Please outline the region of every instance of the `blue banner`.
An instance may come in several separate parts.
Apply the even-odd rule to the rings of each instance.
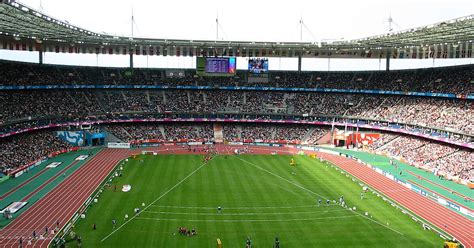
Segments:
[[[56,133],[58,138],[59,138],[68,143],[74,146],[82,146],[84,143],[84,135],[82,131],[57,131]]]
[[[457,211],[460,211],[460,207],[459,206],[448,201],[447,204],[449,207]]]

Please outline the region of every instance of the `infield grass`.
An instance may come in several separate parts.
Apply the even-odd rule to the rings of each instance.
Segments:
[[[432,232],[423,230],[421,225],[372,193],[367,193],[364,200],[360,200],[361,186],[331,166],[306,156],[294,156],[298,166],[289,166],[292,156],[252,155],[218,155],[204,165],[200,155],[149,155],[124,163],[123,176],[114,178],[112,185],[117,185],[117,192],[111,185],[87,211],[86,218],[79,221],[73,230],[82,237],[82,247],[216,247],[216,239],[221,238],[224,247],[245,247],[246,237],[252,237],[252,247],[273,247],[275,236],[279,237],[283,248],[296,247],[442,247],[442,239]],[[191,237],[177,234],[178,227],[195,228],[198,235]],[[332,202],[339,199],[342,194],[348,206],[357,208],[354,212]],[[131,184],[130,192],[121,192],[123,184]],[[141,208],[140,216],[135,215],[134,208]],[[69,242],[67,247],[77,247],[76,242]],[[326,206],[325,198],[332,200],[330,205]],[[323,205],[319,207],[317,201],[321,197]],[[113,229],[112,219],[116,219],[117,223]],[[220,214],[217,210],[218,205],[223,208]],[[97,229],[91,230],[94,222]]]

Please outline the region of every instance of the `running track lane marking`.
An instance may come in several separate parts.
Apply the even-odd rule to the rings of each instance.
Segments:
[[[30,198],[45,187],[60,176],[73,166],[79,162],[77,161],[75,161],[69,165],[65,168],[64,168],[55,175],[42,184],[37,188],[33,191],[31,192],[20,201],[24,202],[26,201]]]
[[[186,180],[193,175],[202,168],[210,161],[219,155],[215,155],[217,156],[212,157],[209,161],[202,164],[200,166],[185,177],[164,193],[157,198],[142,210],[143,211],[145,211],[147,209],[159,200],[165,196],[174,189],[180,185]],[[100,241],[103,242],[116,232],[135,218],[137,217],[137,215],[133,215],[133,216],[105,237]]]
[[[20,236],[29,237],[33,229],[23,228],[11,228],[17,226],[22,227],[26,225],[35,225],[40,220],[36,220],[33,218],[42,218],[34,214],[35,213],[42,209],[43,213],[49,213],[52,211],[47,211],[49,206],[43,204],[45,200],[55,196],[59,192],[63,191],[65,189],[63,185],[61,188],[57,187],[47,194],[36,203],[29,209],[12,222],[7,225],[4,229],[0,230],[0,234],[1,233],[5,232],[10,234],[16,230],[29,231],[28,234],[22,234],[17,236],[13,241],[17,240]],[[81,168],[78,171],[74,173],[69,177],[65,179],[66,182],[70,181],[74,181],[73,179],[77,177],[84,178],[77,175],[82,175]],[[10,241],[4,244],[2,239],[0,239],[0,245],[6,246]],[[43,216],[42,221],[51,219],[48,214],[47,218]],[[41,230],[44,226],[44,222],[39,228],[35,227],[36,230]],[[91,163],[96,163],[95,160],[91,160],[87,162],[87,164]],[[93,158],[104,151],[102,150],[97,153]],[[63,213],[57,211],[52,213],[57,213],[61,214]],[[36,241],[43,242],[41,239]],[[71,200],[76,199],[71,197],[70,197]],[[69,203],[69,199],[65,204]],[[45,203],[49,203],[48,201]],[[42,204],[44,205],[37,205]],[[46,210],[43,209],[46,208]]]
[[[2,200],[18,190],[22,187],[29,183],[41,175],[49,169],[48,167],[45,167],[35,175],[18,185],[7,192],[1,196],[0,195],[0,200]]]
[[[240,160],[268,173],[284,180],[306,191],[319,196],[325,199],[329,199],[316,193],[300,185],[290,181],[265,169],[253,163],[243,159],[239,157],[235,157],[238,158]],[[403,236],[404,236],[404,234],[386,225],[357,212],[353,211],[352,212],[357,214],[362,217],[363,217],[384,227],[390,230]]]

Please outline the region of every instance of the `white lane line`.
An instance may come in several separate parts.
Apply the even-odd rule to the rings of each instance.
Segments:
[[[218,156],[213,156],[209,161],[202,164],[200,166],[185,177],[164,193],[158,197],[142,210],[143,211],[145,211],[147,209],[159,200],[165,196],[174,189],[180,185],[186,180],[193,175],[202,168],[210,161],[214,159],[214,158]],[[134,219],[137,218],[137,215],[133,215],[133,216],[117,228],[112,231],[111,233],[104,237],[101,241],[102,242],[109,238],[112,235],[119,230],[124,226]]]
[[[377,221],[362,214],[355,211],[351,211],[354,213],[371,221],[392,231],[401,235],[404,236],[404,234],[392,228]],[[349,209],[346,210],[350,211]]]

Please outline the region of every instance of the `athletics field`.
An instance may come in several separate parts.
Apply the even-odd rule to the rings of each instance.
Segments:
[[[216,247],[216,239],[221,239],[224,247],[244,247],[247,237],[252,238],[252,247],[272,247],[277,236],[285,247],[441,247],[443,240],[433,232],[422,229],[421,225],[374,194],[368,193],[361,199],[361,186],[330,165],[308,156],[266,155],[218,155],[205,164],[201,155],[143,155],[122,164],[122,176],[113,179],[98,200],[90,206],[85,215],[73,229],[81,238],[83,247]],[[196,230],[197,235],[189,237],[178,233],[179,226]],[[346,205],[357,210],[351,210],[336,203],[343,195]],[[68,242],[67,247],[78,247],[77,241]],[[122,191],[123,185],[131,185],[129,192]],[[295,159],[297,166],[289,166],[291,158]],[[133,211],[137,208],[141,209],[139,216]],[[319,207],[318,198],[324,202]],[[116,219],[115,229],[111,222]],[[216,211],[220,205],[223,211]],[[326,199],[331,201],[328,207]]]

